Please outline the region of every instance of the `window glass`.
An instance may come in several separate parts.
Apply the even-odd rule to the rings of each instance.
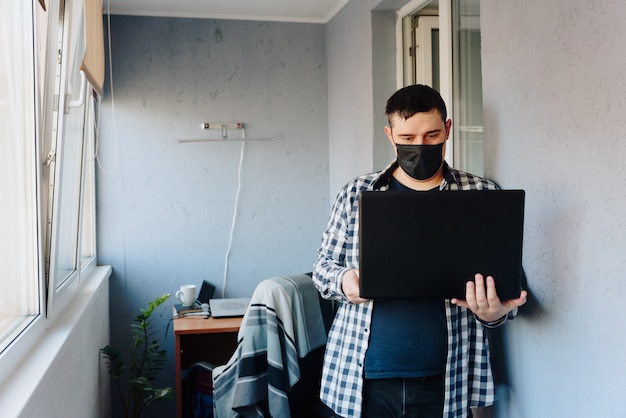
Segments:
[[[431,86],[439,91],[446,102],[449,116],[453,121],[453,127],[446,151],[446,159],[459,169],[479,175],[484,175],[483,136],[482,74],[480,43],[480,0],[452,0],[448,2],[417,2],[419,7],[406,16],[402,17],[403,51],[403,84],[423,83]]]
[[[83,2],[66,1],[63,17],[61,68],[61,79],[60,88],[63,99],[57,113],[58,127],[55,140],[56,152],[53,182],[52,211],[49,215],[52,227],[51,232],[49,286],[52,301],[58,292],[71,283],[78,275],[80,267],[79,252],[79,227],[81,195],[81,184],[83,177],[83,161],[84,157],[86,102],[88,86],[80,69],[85,48],[84,41],[84,33]]]
[[[2,199],[0,206],[0,264],[2,268],[0,275],[0,352],[8,345],[40,311],[39,294],[38,231],[37,176],[36,107],[32,15],[32,2],[5,2],[0,4],[0,62],[12,65],[0,65],[0,158],[0,195]]]
[[[20,354],[28,352],[29,347],[45,329],[45,320],[54,320],[76,293],[77,286],[66,292],[71,283],[77,283],[91,271],[96,261],[94,143],[96,130],[95,111],[98,100],[79,71],[84,52],[83,1],[62,0],[48,3],[46,12],[35,2],[0,2],[0,146],[0,235],[0,351],[3,364],[0,381],[8,375],[4,372],[19,362]]]
[[[82,178],[82,187],[80,211],[80,226],[79,263],[78,268],[85,270],[91,265],[95,265],[96,246],[95,241],[95,227],[96,223],[95,216],[95,140],[97,133],[98,124],[96,122],[99,116],[97,105],[99,103],[98,98],[90,96],[86,97],[86,110],[85,127]]]
[[[481,63],[480,1],[476,0],[455,0],[453,4],[453,72],[454,124],[454,165],[458,168],[479,175],[484,175],[483,134],[482,70]]]

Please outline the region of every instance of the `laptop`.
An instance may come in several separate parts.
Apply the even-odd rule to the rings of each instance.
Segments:
[[[498,295],[501,300],[519,298],[522,281],[522,246],[525,191],[521,190],[472,190],[463,191],[419,192],[393,191],[379,192],[369,191],[359,194],[359,256],[360,296],[368,299],[391,298],[465,298],[465,285],[477,273],[494,276]]]
[[[224,298],[220,299],[209,299],[209,305],[211,316],[216,318],[227,317],[239,317],[244,315],[250,303],[251,298]]]
[[[205,280],[204,280],[202,284],[201,288],[195,303],[193,307],[200,308],[203,303],[209,303],[209,300],[215,295],[216,286],[212,284]]]
[[[204,280],[197,298],[192,307],[184,307],[180,304],[176,304],[177,313],[183,315],[209,315],[216,318],[227,317],[238,317],[244,315],[250,302],[250,298],[226,298],[218,299],[214,297],[216,286],[205,280]],[[205,303],[209,304],[209,312],[202,311],[201,306]]]

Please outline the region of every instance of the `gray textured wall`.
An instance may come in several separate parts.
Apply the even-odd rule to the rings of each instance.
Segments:
[[[364,1],[350,1],[327,25],[327,41],[329,100],[329,153],[330,195],[334,198],[339,188],[353,177],[372,170],[373,151],[372,144],[374,134],[371,119],[373,113],[372,76],[371,72],[372,60],[371,44],[372,34],[370,9]]]
[[[498,417],[515,418],[589,417],[617,418],[624,416],[626,408],[626,386],[623,377],[626,372],[626,327],[623,323],[624,279],[626,275],[626,169],[626,59],[622,53],[626,34],[626,4],[617,0],[600,2],[531,0],[524,2],[482,1],[483,78],[486,137],[486,174],[508,188],[524,188],[527,192],[524,262],[533,298],[516,322],[506,328],[510,376],[509,387],[503,387]]]
[[[324,25],[111,16],[113,92],[111,96],[111,76],[107,79],[103,101],[99,148],[100,164],[109,174],[99,169],[97,180],[98,247],[99,263],[112,265],[111,292],[112,344],[124,344],[129,321],[146,302],[165,292],[174,292],[182,283],[200,284],[204,278],[216,284],[221,293],[235,198],[241,143],[210,143],[174,144],[173,139],[219,136],[219,132],[204,132],[198,128],[202,122],[245,122],[248,137],[278,137],[272,142],[246,142],[244,151],[239,206],[230,256],[225,296],[249,296],[259,281],[277,275],[310,271],[328,214],[328,119],[325,35]],[[157,329],[165,331],[171,312],[162,308],[156,321]],[[167,384],[174,385],[173,355],[167,363]],[[173,416],[173,401],[158,409],[166,416]],[[165,347],[173,354],[171,329]]]
[[[395,158],[395,154],[383,131],[386,121],[384,110],[387,99],[396,89],[395,61],[396,57],[394,12],[409,0],[362,0],[348,2],[344,8],[327,23],[328,82],[329,86],[329,131],[330,151],[329,155],[330,193],[333,199],[341,186],[357,175],[381,169]]]

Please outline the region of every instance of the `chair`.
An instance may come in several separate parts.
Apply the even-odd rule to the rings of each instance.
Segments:
[[[248,417],[301,418],[335,417],[333,412],[319,401],[320,378],[327,334],[335,312],[335,303],[321,298],[312,283],[310,274],[304,274],[271,278],[259,283],[253,294],[238,335],[238,347],[225,365],[215,366],[205,362],[196,363],[190,369],[189,383],[194,384],[196,374],[199,370],[212,372],[214,410],[215,418]]]
[[[213,418],[213,389],[212,374],[215,367],[213,364],[206,361],[200,361],[193,364],[189,369],[187,375],[183,380],[183,387],[182,418]]]

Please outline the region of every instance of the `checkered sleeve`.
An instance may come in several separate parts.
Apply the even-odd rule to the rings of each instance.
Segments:
[[[468,173],[451,168],[450,167],[449,171],[454,181],[448,182],[447,188],[450,190],[495,190],[499,189],[498,185],[493,181]]]
[[[348,301],[341,288],[341,278],[348,269],[358,269],[358,195],[362,191],[371,189],[378,174],[373,173],[355,179],[342,188],[333,204],[326,229],[323,234],[321,245],[318,251],[318,257],[313,269],[313,281],[323,298],[339,300],[340,304],[328,336],[322,374],[320,399],[340,416],[349,417],[359,417],[361,413],[363,376],[363,364],[368,342],[372,308],[372,302],[353,304]]]
[[[313,281],[322,296],[327,299],[333,299],[343,302],[348,302],[341,288],[341,280],[344,273],[350,269],[358,269],[358,196],[361,191],[368,190],[375,180],[377,173],[367,175],[356,178],[344,186],[339,192],[332,206],[327,226],[322,236],[322,241],[318,251],[318,257],[313,267]]]

